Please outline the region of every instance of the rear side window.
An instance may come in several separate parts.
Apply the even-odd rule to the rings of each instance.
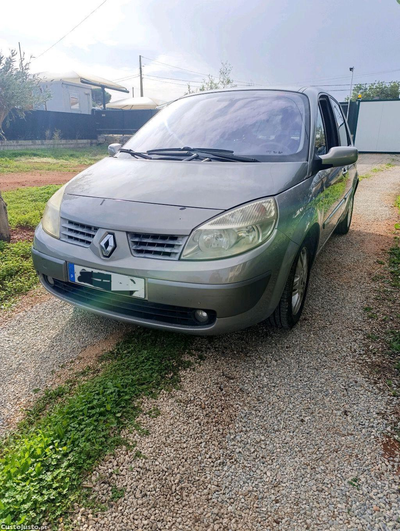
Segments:
[[[316,127],[315,142],[315,154],[319,156],[319,155],[323,155],[327,153],[327,149],[326,136],[325,127],[323,119],[321,112],[320,107],[318,107],[318,111]]]
[[[350,143],[348,134],[345,122],[342,111],[339,105],[335,101],[331,100],[331,102],[336,123],[338,129],[340,145],[344,146],[348,146]]]

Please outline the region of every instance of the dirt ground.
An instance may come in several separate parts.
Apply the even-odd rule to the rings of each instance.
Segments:
[[[6,191],[18,188],[30,186],[43,186],[53,184],[64,184],[74,177],[75,175],[84,170],[87,166],[83,165],[77,167],[76,171],[70,172],[48,171],[49,172],[40,171],[17,173],[10,173],[0,174],[0,191]]]
[[[17,173],[10,173],[0,174],[0,191],[6,191],[18,188],[32,186],[41,186],[53,184],[64,184],[88,166],[82,165],[76,167],[74,171],[67,172],[53,171],[37,171]],[[400,164],[400,156],[396,155],[378,154],[362,154],[359,159],[358,168],[359,174],[363,174],[378,166],[389,162],[395,165]]]

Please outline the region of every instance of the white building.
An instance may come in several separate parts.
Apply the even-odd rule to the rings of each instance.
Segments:
[[[47,100],[45,104],[36,109],[60,112],[87,114],[91,114],[92,108],[92,88],[101,88],[103,91],[103,96],[106,89],[129,93],[126,88],[111,81],[95,76],[86,76],[74,71],[63,73],[56,73],[46,72],[39,74],[42,90],[50,93],[51,97]],[[105,99],[103,106],[105,109]]]

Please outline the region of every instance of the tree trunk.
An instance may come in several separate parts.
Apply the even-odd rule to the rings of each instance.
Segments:
[[[6,138],[2,127],[6,117],[8,113],[4,108],[0,108],[0,141],[2,140],[6,140]]]
[[[0,240],[8,242],[10,242],[10,230],[8,220],[7,209],[6,204],[4,200],[1,195],[1,191],[0,194]]]

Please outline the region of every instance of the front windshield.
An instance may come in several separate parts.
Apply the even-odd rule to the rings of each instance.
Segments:
[[[199,94],[176,101],[160,111],[135,134],[124,147],[139,152],[145,152],[152,149],[189,147],[232,150],[237,155],[250,156],[262,161],[298,161],[307,159],[308,143],[309,113],[308,98],[302,94],[288,91],[250,90],[245,91],[233,91]]]

